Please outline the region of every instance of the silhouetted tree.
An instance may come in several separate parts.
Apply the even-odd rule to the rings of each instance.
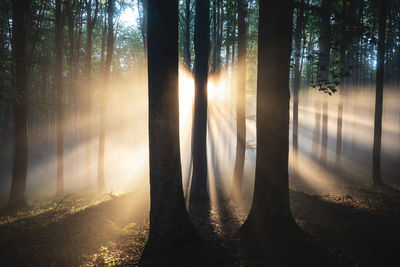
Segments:
[[[292,216],[289,203],[288,175],[289,129],[289,103],[290,99],[289,84],[289,72],[290,64],[293,11],[292,1],[288,0],[275,1],[259,0],[258,62],[257,91],[257,108],[256,135],[257,141],[255,179],[253,200],[249,215],[247,219],[240,230],[239,234],[251,239],[261,239],[277,237],[281,239],[290,237],[293,232],[298,227]]]
[[[301,85],[301,71],[300,67],[301,49],[301,43],[304,25],[304,0],[301,0],[300,5],[297,12],[296,22],[296,26],[294,36],[295,41],[294,48],[294,59],[295,57],[294,66],[293,93],[293,124],[292,137],[293,155],[293,160],[295,165],[297,163],[298,151],[298,116],[299,96],[299,92]]]
[[[182,247],[196,238],[196,233],[186,210],[182,186],[182,180],[179,141],[179,115],[178,70],[178,2],[174,0],[149,0],[148,5],[148,27],[147,31],[148,43],[148,75],[149,97],[149,135],[151,204],[150,213],[150,228],[149,237],[143,252],[141,260],[142,264],[149,262],[156,264],[157,260],[176,248]]]
[[[194,69],[195,75],[195,96],[194,107],[193,130],[192,142],[193,172],[190,196],[190,200],[208,199],[207,182],[207,166],[206,143],[207,119],[207,90],[208,68],[209,44],[209,0],[196,0],[194,41],[195,57]]]
[[[385,42],[386,26],[387,6],[388,0],[383,0],[378,2],[379,4],[379,27],[377,64],[376,77],[376,95],[375,106],[374,129],[373,154],[373,158],[372,175],[374,185],[383,185],[383,181],[381,177],[381,150],[382,128],[383,93],[384,78],[385,50]]]
[[[330,19],[332,7],[332,0],[322,0],[321,4],[320,13],[321,16],[320,23],[319,54],[317,81],[317,84],[321,84],[324,88],[329,82],[329,76],[330,54],[331,30]],[[328,101],[324,95],[323,99],[322,112],[322,125],[321,148],[321,152],[320,159],[322,164],[327,164],[327,153],[328,131]]]
[[[247,0],[240,0],[238,3],[238,60],[237,83],[236,123],[237,129],[237,138],[236,155],[234,171],[232,193],[235,194],[240,194],[244,168],[246,144],[246,98],[245,94],[246,86],[246,64],[247,42],[247,25],[246,21],[247,11]]]
[[[14,80],[16,93],[16,97],[13,109],[14,109],[15,140],[11,190],[8,208],[20,208],[26,206],[25,197],[25,192],[27,173],[28,143],[28,123],[27,76],[29,58],[27,52],[27,30],[28,20],[31,4],[30,0],[13,0],[12,3],[12,52],[14,64]]]
[[[64,194],[64,181],[63,177],[64,167],[64,160],[63,156],[64,152],[63,132],[63,105],[64,107],[62,82],[63,78],[62,69],[62,54],[63,32],[63,25],[61,7],[61,0],[56,0],[55,15],[55,88],[57,96],[57,103],[56,107],[57,117],[56,123],[57,141],[57,180],[56,193],[58,197]]]

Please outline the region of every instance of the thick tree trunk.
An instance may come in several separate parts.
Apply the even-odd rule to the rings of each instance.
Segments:
[[[289,103],[290,99],[289,84],[289,72],[291,48],[292,24],[292,0],[282,0],[278,2],[272,2],[264,0],[259,0],[259,6],[258,65],[257,88],[257,114],[256,129],[257,141],[255,181],[253,201],[249,216],[238,233],[246,238],[268,241],[287,239],[291,237],[293,231],[298,229],[291,213],[289,202],[288,175],[289,131]]]
[[[20,208],[26,206],[25,197],[25,192],[27,173],[28,149],[28,117],[27,84],[28,56],[26,52],[27,48],[27,24],[28,14],[30,11],[30,0],[12,0],[12,18],[13,16],[12,33],[13,40],[12,51],[15,71],[14,72],[15,76],[14,79],[16,92],[18,92],[18,97],[15,101],[14,106],[14,115],[15,135],[14,154],[12,178],[11,191],[8,206],[10,208]]]
[[[104,72],[104,84],[103,90],[101,93],[100,121],[99,130],[99,137],[98,172],[98,192],[105,192],[104,162],[105,136],[105,116],[107,105],[106,107],[107,102],[109,87],[110,79],[111,63],[113,51],[114,43],[113,17],[114,11],[114,0],[108,0],[107,3],[108,23],[107,44],[107,52],[105,65]]]
[[[149,100],[149,141],[150,163],[150,186],[151,200],[149,237],[141,258],[141,265],[154,264],[154,266],[166,265],[167,263],[164,257],[168,257],[168,253],[176,249],[180,248],[193,241],[197,236],[186,209],[182,187],[182,181],[179,140],[179,104],[178,81],[178,2],[173,0],[148,1],[148,64]]]
[[[208,199],[207,182],[207,166],[206,143],[207,119],[207,89],[208,67],[209,43],[209,0],[196,0],[195,30],[194,37],[195,59],[195,100],[194,107],[193,130],[192,148],[193,171],[192,182],[190,194],[191,201]]]
[[[63,177],[64,167],[64,161],[63,156],[64,152],[63,131],[63,99],[62,76],[62,60],[63,26],[61,10],[61,0],[56,0],[55,21],[55,88],[57,96],[56,107],[56,118],[57,146],[57,176],[56,195],[61,197],[64,193],[64,181]]]
[[[245,158],[246,142],[246,97],[245,93],[246,85],[246,64],[247,42],[247,25],[246,21],[247,11],[247,0],[240,0],[238,4],[238,63],[237,86],[236,121],[237,131],[236,156],[233,179],[232,192],[235,195],[240,195],[243,176]]]
[[[383,185],[383,181],[381,177],[381,149],[382,127],[383,94],[384,76],[385,45],[386,19],[387,8],[387,4],[388,0],[382,0],[380,3],[379,25],[378,48],[377,64],[376,81],[376,99],[375,106],[374,129],[373,154],[373,159],[372,176],[374,185]]]

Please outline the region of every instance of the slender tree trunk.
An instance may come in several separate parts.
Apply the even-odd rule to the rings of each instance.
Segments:
[[[14,63],[15,75],[14,79],[16,92],[19,94],[14,104],[14,117],[15,135],[14,154],[12,178],[10,198],[8,205],[9,208],[20,208],[26,206],[25,197],[25,191],[27,174],[28,148],[28,111],[27,90],[28,64],[29,60],[26,52],[27,48],[27,22],[31,4],[30,0],[12,0],[12,16],[13,20],[12,29],[12,39],[13,37],[12,51]]]
[[[114,16],[114,0],[108,0],[107,3],[108,23],[107,44],[107,52],[105,65],[104,72],[104,85],[103,90],[101,94],[101,105],[100,110],[99,143],[98,166],[98,192],[104,192],[105,190],[104,163],[105,136],[105,117],[107,100],[109,88],[110,79],[111,63],[113,51],[114,43],[113,14]]]
[[[190,4],[190,0],[185,0],[185,41],[184,45],[185,64],[186,66],[190,71],[191,67],[191,58],[190,39],[190,25],[191,15]]]
[[[226,52],[225,65],[225,69],[228,70],[229,68],[230,51],[231,27],[231,19],[228,19],[227,22],[226,34],[225,45]]]
[[[238,4],[238,64],[237,87],[236,120],[237,136],[236,157],[234,171],[232,191],[234,195],[240,196],[244,168],[246,144],[246,96],[245,92],[246,86],[246,64],[247,42],[247,25],[246,21],[247,11],[247,0],[240,0]]]
[[[315,96],[314,103],[314,108],[315,120],[313,132],[312,152],[312,154],[316,159],[319,155],[320,139],[321,119],[321,97],[318,92],[313,96]]]
[[[373,159],[372,176],[374,185],[383,185],[383,181],[381,177],[381,150],[382,128],[382,120],[383,98],[384,74],[385,47],[386,18],[388,0],[383,0],[380,2],[379,19],[378,54],[377,59],[376,88],[375,116],[374,119],[374,130],[373,153]]]
[[[289,76],[292,28],[292,0],[282,0],[278,2],[273,2],[265,0],[259,0],[258,68],[257,87],[257,114],[256,129],[257,141],[255,181],[252,206],[248,217],[238,233],[246,238],[267,241],[288,239],[292,237],[293,231],[299,230],[291,214],[289,202],[288,175],[289,131],[289,103],[290,99],[289,84]]]
[[[141,258],[141,265],[151,264],[158,266],[167,265],[166,259],[171,251],[183,247],[197,238],[194,227],[190,221],[185,205],[183,193],[179,141],[179,108],[178,73],[178,2],[173,0],[162,0],[157,1],[149,1],[148,6],[148,70],[149,94],[149,141],[150,163],[150,190],[151,200],[149,237]]]
[[[56,195],[61,197],[64,193],[64,181],[63,177],[64,167],[64,161],[63,156],[64,152],[63,131],[63,102],[62,73],[62,60],[63,26],[61,8],[61,0],[56,0],[55,21],[55,88],[57,96],[56,107],[56,114],[57,148],[57,178]]]
[[[195,29],[194,39],[195,57],[195,100],[194,107],[193,130],[192,148],[193,154],[193,169],[192,184],[190,194],[190,199],[195,201],[208,199],[207,182],[207,166],[206,143],[207,119],[207,89],[208,67],[209,43],[209,0],[196,0]]]
[[[148,4],[148,0],[141,0],[142,2],[142,13],[141,20],[142,22],[140,26],[143,43],[144,50],[144,54],[145,66],[147,66],[147,61],[148,57],[147,55],[148,51],[147,44],[147,24]],[[140,10],[139,5],[140,7],[140,1],[138,0],[137,4],[138,6],[138,10]]]
[[[319,53],[319,67],[318,72],[317,83],[321,83],[325,87],[329,80],[330,51],[330,45],[331,31],[330,20],[332,5],[332,0],[323,0],[321,4],[321,20],[320,24]],[[322,117],[322,126],[321,147],[321,151],[320,160],[322,164],[327,165],[327,159],[328,127],[328,102],[325,95],[323,98]]]
[[[86,166],[85,165],[86,172],[86,177],[87,185],[89,185],[91,176],[91,153],[93,129],[91,109],[92,83],[92,39],[93,31],[96,21],[98,10],[98,0],[95,0],[95,4],[94,17],[92,17],[92,0],[86,0],[87,26],[86,51],[85,65],[86,87],[84,93],[84,97],[83,101],[84,107],[81,116],[83,116],[83,119],[81,119],[81,129],[85,150],[86,156],[85,154]]]
[[[295,166],[297,165],[298,153],[298,116],[299,96],[299,92],[301,85],[301,71],[300,67],[301,49],[301,42],[303,30],[304,26],[303,27],[304,21],[304,0],[301,0],[300,4],[300,8],[298,9],[296,21],[295,38],[295,48],[294,55],[295,59],[294,66],[293,92],[293,127],[292,134],[293,162]]]
[[[212,11],[213,31],[212,50],[212,61],[211,72],[214,73],[217,67],[217,37],[218,33],[217,28],[218,24],[217,23],[217,1],[219,0],[213,0]],[[205,0],[208,1],[210,0]]]
[[[346,17],[347,11],[347,4],[343,2],[343,7],[342,14],[343,18],[342,27],[342,32],[340,42],[339,60],[340,62],[340,87],[338,91],[338,102],[337,123],[336,146],[336,155],[335,162],[336,166],[339,166],[341,161],[342,142],[343,110],[343,97],[345,89],[345,84],[346,62],[346,37],[344,32],[347,28]]]

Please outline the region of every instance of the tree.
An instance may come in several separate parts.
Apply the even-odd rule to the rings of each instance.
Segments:
[[[290,236],[298,227],[292,216],[289,203],[288,177],[289,127],[289,103],[290,99],[289,84],[289,76],[292,28],[292,1],[286,0],[275,2],[260,0],[259,5],[258,65],[257,88],[257,108],[256,135],[257,141],[255,180],[253,200],[249,215],[239,232],[239,234],[251,239],[279,237],[279,239]]]
[[[206,143],[207,119],[207,90],[208,68],[209,44],[209,0],[196,0],[194,41],[195,57],[194,69],[195,73],[195,98],[194,109],[192,147],[193,167],[193,171],[192,182],[190,192],[190,199],[193,200],[208,199],[207,182],[207,166]]]
[[[376,93],[375,106],[374,129],[373,154],[373,158],[372,175],[374,185],[383,185],[383,181],[381,177],[381,149],[382,127],[383,94],[384,76],[385,47],[386,20],[387,8],[387,4],[388,0],[379,1],[379,16],[378,51],[377,59],[376,82]]]
[[[14,110],[15,139],[11,191],[8,207],[12,209],[26,206],[25,197],[25,192],[27,173],[28,147],[28,116],[27,85],[28,65],[29,59],[27,53],[27,34],[28,16],[31,5],[30,0],[12,0],[12,17],[13,21],[12,28],[12,33],[13,39],[12,50],[14,65],[14,80],[16,93],[16,97],[13,109]]]
[[[99,142],[98,167],[98,192],[105,192],[104,164],[104,159],[105,137],[105,122],[106,102],[108,94],[110,77],[111,65],[114,43],[113,17],[114,11],[114,0],[108,0],[107,3],[108,22],[107,45],[107,52],[104,73],[104,85],[103,90],[101,94],[100,120]]]
[[[64,193],[64,181],[63,177],[64,167],[63,150],[64,152],[63,131],[63,95],[62,80],[63,76],[62,71],[62,48],[63,38],[62,36],[63,26],[61,8],[61,0],[56,0],[55,21],[55,88],[57,96],[57,103],[56,107],[57,117],[56,125],[57,137],[57,182],[56,195],[61,197]]]
[[[295,60],[294,65],[293,93],[293,127],[292,134],[293,158],[294,164],[297,164],[298,152],[298,116],[299,96],[299,92],[301,85],[301,71],[300,67],[301,49],[301,38],[303,33],[304,23],[304,0],[301,0],[300,4],[301,4],[297,12],[296,23],[296,27],[294,35],[295,35],[295,42],[294,47],[295,45],[294,56]]]
[[[187,213],[183,194],[179,140],[179,110],[178,77],[178,10],[177,1],[171,0],[149,0],[148,5],[148,27],[147,31],[148,43],[148,77],[149,99],[149,141],[150,163],[150,193],[151,197],[150,220],[150,228],[149,237],[143,252],[141,259],[142,264],[155,261],[173,250],[184,246],[195,239],[197,235]]]
[[[343,1],[342,6],[342,20],[341,24],[340,45],[339,50],[340,72],[340,90],[338,91],[339,97],[338,103],[337,122],[336,148],[336,155],[335,162],[336,166],[339,166],[341,161],[342,142],[343,114],[343,98],[345,87],[346,60],[346,52],[347,44],[346,39],[349,36],[346,36],[347,30],[346,16],[347,14],[347,2]]]
[[[236,112],[237,138],[236,155],[234,171],[232,193],[235,194],[240,194],[244,168],[246,144],[246,98],[245,94],[246,84],[246,64],[247,42],[247,25],[246,21],[247,11],[247,0],[240,0],[238,3],[238,60],[237,83],[237,95]]]
[[[190,37],[190,27],[191,15],[190,0],[185,0],[185,28],[184,35],[185,33],[184,44],[184,61],[186,66],[190,71],[191,67],[191,60]]]
[[[330,47],[331,29],[330,20],[332,5],[332,0],[322,0],[320,12],[321,17],[320,22],[319,54],[319,59],[318,66],[319,64],[317,79],[317,84],[321,84],[322,87],[325,87],[329,82],[329,75],[330,53]],[[320,159],[322,164],[327,164],[327,153],[328,131],[328,102],[326,98],[323,99],[322,116],[322,127],[321,148],[321,152]]]
[[[98,0],[95,0],[95,8],[92,13],[92,0],[85,0],[86,16],[86,26],[87,30],[86,43],[85,67],[86,83],[83,102],[84,106],[82,109],[84,112],[80,115],[85,117],[80,119],[82,124],[80,130],[85,132],[83,140],[86,143],[84,144],[86,151],[86,178],[88,182],[90,178],[90,167],[91,163],[90,159],[91,149],[92,128],[91,113],[91,104],[92,76],[92,42],[93,30],[96,23],[98,12],[99,3]]]

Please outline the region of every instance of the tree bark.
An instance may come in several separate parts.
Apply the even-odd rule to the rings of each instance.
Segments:
[[[207,182],[207,166],[206,143],[207,119],[207,89],[208,67],[209,45],[209,0],[196,0],[195,29],[194,37],[195,59],[195,99],[194,108],[193,131],[192,147],[193,167],[192,183],[190,193],[190,200],[193,201],[208,199]]]
[[[247,42],[247,25],[246,21],[247,13],[247,0],[240,0],[238,4],[238,63],[237,86],[236,120],[237,136],[236,156],[235,163],[233,180],[232,191],[234,195],[240,196],[244,168],[246,144],[246,96],[245,92],[246,86],[246,64]]]
[[[246,238],[266,241],[285,239],[290,238],[293,231],[298,228],[292,216],[289,203],[288,175],[289,131],[289,103],[290,99],[289,84],[289,72],[290,64],[293,11],[292,0],[282,0],[278,2],[273,2],[265,0],[259,0],[258,66],[257,87],[257,112],[256,131],[257,141],[255,180],[253,200],[249,216],[238,233]]]
[[[179,107],[178,72],[178,2],[173,0],[150,0],[148,4],[148,28],[147,32],[148,40],[148,74],[149,96],[149,141],[150,163],[150,190],[151,200],[149,237],[141,258],[141,264],[164,265],[169,252],[182,247],[193,241],[197,236],[186,209],[182,187],[182,181],[179,140]]]
[[[383,98],[384,74],[385,46],[386,20],[387,6],[388,0],[383,0],[380,2],[379,15],[378,52],[377,61],[376,84],[375,116],[374,119],[374,130],[373,153],[373,157],[372,176],[374,185],[384,185],[381,175],[381,156],[382,122]]]
[[[30,11],[31,4],[30,0],[12,0],[12,16],[13,20],[12,29],[12,50],[14,65],[14,79],[17,96],[13,107],[14,111],[15,139],[11,190],[8,208],[20,208],[26,206],[25,197],[25,191],[27,174],[28,148],[28,115],[27,88],[28,64],[29,60],[27,52],[27,26],[28,14]]]
[[[61,197],[64,193],[64,181],[63,177],[64,167],[64,161],[63,156],[64,152],[63,131],[63,90],[62,85],[63,81],[62,68],[62,54],[63,32],[63,25],[61,9],[61,0],[56,0],[55,21],[55,88],[57,96],[56,107],[56,114],[57,149],[57,176],[56,195]]]

